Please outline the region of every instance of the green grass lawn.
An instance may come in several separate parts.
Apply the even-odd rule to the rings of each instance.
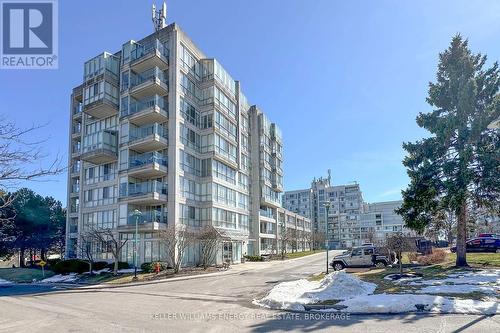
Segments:
[[[374,283],[378,286],[375,293],[396,293],[415,290],[420,288],[414,286],[406,285],[399,285],[390,281],[382,279],[387,275],[395,273],[399,273],[399,267],[389,267],[385,269],[375,269],[367,272],[353,273],[361,279],[365,281]],[[434,279],[442,279],[453,273],[465,269],[455,267],[456,254],[450,253],[445,262],[420,268],[418,267],[403,267],[403,272],[414,272],[423,273],[423,280]],[[471,269],[486,268],[500,268],[500,254],[492,253],[467,253],[467,261]],[[481,299],[484,295],[481,293],[472,293],[465,295],[459,297],[468,297],[474,299]],[[403,263],[405,263],[405,259],[403,255]],[[444,294],[440,296],[448,296]]]
[[[469,265],[474,266],[495,266],[500,268],[500,253],[467,253],[466,258]],[[454,263],[456,260],[456,254],[451,252],[448,256],[448,260]]]
[[[325,252],[325,250],[310,250],[312,251],[307,251],[291,253],[287,253],[286,256],[289,259],[299,258],[302,257],[318,253],[323,252]]]
[[[40,280],[44,278],[42,274],[42,269],[24,268],[0,268],[0,279],[2,279],[14,282],[23,283],[29,283],[33,281],[33,279]],[[45,278],[53,276],[55,274],[51,271],[45,269]]]

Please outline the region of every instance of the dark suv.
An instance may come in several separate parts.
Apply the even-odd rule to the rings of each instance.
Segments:
[[[493,252],[500,253],[500,239],[496,237],[478,237],[468,240],[466,243],[466,252]],[[455,247],[450,248],[451,252],[456,253],[456,245]]]

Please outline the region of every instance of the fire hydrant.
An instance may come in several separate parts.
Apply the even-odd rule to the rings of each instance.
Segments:
[[[159,274],[161,268],[160,263],[156,262],[158,263],[155,263],[155,270],[156,274]]]

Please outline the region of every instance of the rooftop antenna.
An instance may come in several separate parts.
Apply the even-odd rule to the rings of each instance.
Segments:
[[[156,10],[156,6],[154,3],[152,6],[152,20],[154,25],[155,31],[159,31],[160,30],[166,26],[166,23],[167,7],[165,2],[164,1],[162,7],[160,10]]]
[[[328,184],[330,187],[331,183],[331,169],[328,169],[328,179],[327,177],[328,181]]]

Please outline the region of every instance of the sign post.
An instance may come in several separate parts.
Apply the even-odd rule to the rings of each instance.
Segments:
[[[46,266],[46,262],[42,260],[38,263],[39,267],[40,265],[42,269],[42,273],[44,279],[45,278],[44,269],[45,264]]]

